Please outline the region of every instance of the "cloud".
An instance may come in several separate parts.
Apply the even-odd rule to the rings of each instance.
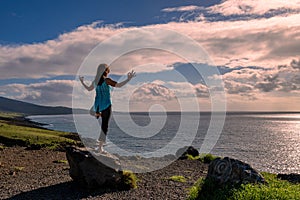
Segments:
[[[196,96],[200,98],[208,98],[209,96],[209,92],[207,86],[200,83],[198,85],[197,83],[194,87],[196,92]]]
[[[145,102],[149,101],[154,102],[159,102],[163,101],[164,102],[172,100],[176,98],[176,97],[173,91],[164,86],[154,83],[147,83],[137,88],[133,93],[131,97],[131,100],[134,101]]]
[[[298,52],[300,52],[300,14],[298,10],[300,6],[299,1],[259,1],[237,1],[229,0],[205,9],[197,6],[193,6],[163,9],[163,13],[177,13],[182,19],[186,16],[189,20],[182,22],[174,21],[164,24],[146,25],[141,28],[154,28],[172,30],[195,40],[195,43],[204,48],[214,64],[213,67],[218,67],[222,76],[216,75],[216,79],[221,77],[225,83],[225,89],[229,98],[233,97],[238,101],[249,99],[258,101],[262,98],[275,98],[277,94],[294,96],[299,95],[300,73],[300,62]],[[57,39],[34,44],[6,45],[0,45],[0,79],[14,79],[46,78],[64,75],[75,75],[80,65],[84,59],[97,44],[128,30],[135,30],[137,27],[124,27],[120,24],[105,26],[99,22],[95,22],[89,25],[82,26],[70,32],[60,35]],[[208,95],[207,90],[199,75],[195,74],[190,65],[185,59],[164,50],[156,50],[148,48],[129,52],[115,59],[112,65],[112,74],[122,75],[132,68],[136,68],[140,77],[147,77],[152,80],[159,79],[164,82],[156,85],[162,85],[173,92],[175,96],[191,98],[193,93],[202,100]],[[71,100],[70,94],[72,87],[64,80],[60,80],[60,83],[48,80],[40,83],[28,84],[9,84],[1,87],[0,95],[13,97],[37,103],[53,104],[68,104]],[[160,95],[155,96],[155,90],[146,87],[137,91],[136,99],[159,99],[168,103],[168,93],[161,87],[152,85]],[[185,48],[184,42],[174,41],[165,35],[149,34],[147,40],[157,44],[170,41],[174,48]],[[111,44],[116,46],[121,45],[132,45],[125,39],[118,43]],[[187,82],[183,83],[175,80],[179,76]],[[139,37],[132,32],[132,39]],[[167,77],[175,72],[178,76]],[[191,54],[199,54],[191,49]],[[195,19],[201,15],[203,20]],[[96,70],[96,66],[91,66],[91,69]],[[135,87],[140,87],[135,81]],[[56,92],[53,88],[60,88]],[[201,66],[201,62],[195,62]],[[99,54],[99,59],[103,55]]]
[[[206,21],[200,22],[172,22],[165,24],[149,25],[143,27],[154,28],[169,29],[188,36],[192,38],[202,46],[208,53],[216,65],[226,65],[230,67],[243,66],[263,66],[268,67],[286,63],[297,56],[297,52],[299,52],[300,18],[300,14],[285,16],[278,16],[267,19],[253,19],[245,21],[230,21],[210,22]],[[50,40],[43,43],[18,45],[14,46],[4,45],[0,46],[0,79],[15,78],[36,78],[75,74],[83,60],[96,45],[108,38],[124,31],[136,29],[132,27],[125,28],[117,26],[102,26],[97,22],[90,25],[81,26],[71,32],[60,35],[56,40]],[[150,50],[132,51],[116,60],[116,66],[113,71],[117,74],[124,74],[131,68],[135,66],[145,66],[150,63],[162,63],[163,65],[156,69],[149,67],[143,70],[150,72],[162,70],[166,70],[166,65],[178,62],[184,62],[178,56],[174,56],[167,52]],[[167,36],[154,35],[149,35],[150,40],[157,43],[163,43]],[[179,42],[178,44],[174,42],[174,48],[185,46]],[[122,45],[130,45],[128,42]],[[133,38],[139,35],[132,35]]]
[[[160,11],[164,12],[184,12],[189,11],[202,10],[205,8],[203,7],[192,5],[188,6],[184,6],[176,7],[169,8],[165,8]]]
[[[65,75],[75,74],[83,60],[97,44],[113,34],[119,32],[119,28],[105,26],[101,27],[98,27],[99,23],[95,22],[90,25],[81,26],[71,32],[60,35],[57,39],[47,41],[43,43],[31,44],[9,45],[4,45],[0,46],[0,68],[1,70],[0,79],[13,78],[38,78]]]
[[[123,68],[123,73],[124,73],[133,68],[138,73],[142,73],[146,72],[149,73],[153,73],[167,70],[171,70],[168,66],[172,63],[177,62],[184,62],[185,60],[177,55],[171,52],[169,52],[163,49],[158,49],[147,48],[143,49],[140,49],[129,52],[126,54],[122,55],[112,62],[111,65],[113,68],[115,74],[115,69],[118,68],[117,72],[122,70]]]
[[[225,89],[228,95],[238,95],[245,98],[249,98],[251,100],[257,100],[263,94],[268,94],[270,98],[277,96],[278,92],[281,92],[281,95],[285,93],[290,96],[292,95],[297,96],[300,92],[300,75],[298,66],[300,60],[292,60],[289,65],[280,65],[271,69],[266,70],[262,68],[244,68],[240,70],[234,70],[222,75],[222,78],[225,84]]]
[[[246,93],[251,92],[253,90],[253,86],[252,86],[249,84],[242,83],[234,81],[225,81],[225,85],[226,91],[228,94],[242,94],[242,95]]]
[[[64,105],[71,106],[72,98],[72,92],[74,81],[66,80],[51,80],[46,82],[24,85],[26,84],[10,84],[2,86],[0,88],[6,95],[7,97],[37,104],[56,105]]]
[[[297,60],[292,60],[290,64],[290,66],[294,69],[300,70],[300,58],[297,62]]]
[[[206,7],[200,7],[195,5],[166,8],[161,10],[164,14],[164,18],[168,19],[172,21],[185,22],[197,21],[198,22],[204,21],[208,22],[231,21],[249,20],[254,19],[271,18],[275,16],[286,16],[299,13],[300,11],[300,0],[294,0],[290,1],[280,0],[269,1],[266,4],[264,0],[247,0],[243,1],[231,0],[225,0],[220,3],[212,6]],[[175,12],[177,15],[174,15]]]
[[[208,8],[209,12],[214,13],[219,13],[225,16],[236,15],[261,15],[279,12],[280,13],[288,13],[292,11],[293,10],[299,10],[300,8],[300,1],[296,0],[288,0],[290,1],[282,0],[274,0],[266,2],[265,0],[245,0],[241,1],[231,0],[227,0],[225,1],[224,1],[220,4],[215,5]]]

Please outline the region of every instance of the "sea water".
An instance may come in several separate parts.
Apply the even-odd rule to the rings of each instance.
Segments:
[[[259,170],[275,173],[300,173],[300,114],[290,113],[268,113],[264,114],[242,113],[231,113],[226,116],[224,125],[216,143],[210,153],[220,156],[227,156],[242,160],[248,163]],[[108,140],[108,144],[105,148],[110,152],[126,155],[137,154],[151,154],[151,152],[163,152],[168,154],[170,144],[179,148],[184,144],[189,144],[200,150],[211,122],[211,114],[208,113],[199,115],[194,113],[172,113],[162,114],[158,113],[151,115],[147,113],[131,113],[130,118],[134,124],[128,123],[128,114],[120,113],[113,113],[109,125]],[[81,115],[82,121],[87,124],[74,125],[74,120],[72,115],[29,116],[29,118],[34,121],[47,124],[43,126],[50,129],[71,132],[78,132],[75,126],[82,126],[87,127],[91,122],[95,122],[95,118],[89,115]],[[88,135],[79,132],[80,138],[90,138],[97,139],[100,132],[100,126],[99,129]],[[150,122],[157,122],[157,126],[149,128]],[[184,129],[180,128],[183,123],[185,124]],[[195,133],[194,129],[196,124],[197,128]],[[223,120],[217,118],[213,120]]]

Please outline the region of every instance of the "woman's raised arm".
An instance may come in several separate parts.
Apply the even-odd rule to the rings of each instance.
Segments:
[[[134,70],[133,70],[127,74],[127,79],[119,83],[117,83],[116,82],[115,87],[121,87],[125,85],[127,83],[134,77],[136,76],[136,74]]]
[[[84,77],[83,76],[79,76],[79,79],[81,83],[88,91],[92,91],[94,88],[94,81],[92,82],[90,86],[86,85],[84,82]]]

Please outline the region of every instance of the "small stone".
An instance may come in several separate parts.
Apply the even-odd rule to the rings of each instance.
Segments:
[[[16,174],[16,172],[15,171],[11,171],[10,170],[9,175],[15,176]]]

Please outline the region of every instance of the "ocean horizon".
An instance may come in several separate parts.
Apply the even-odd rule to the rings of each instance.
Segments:
[[[274,173],[300,173],[300,131],[300,112],[227,112],[223,128],[216,143],[209,153],[220,156],[229,156],[241,160],[250,164],[259,170]],[[160,151],[168,155],[169,148],[164,148],[169,145],[179,148],[183,146],[182,144],[189,144],[200,150],[209,127],[214,131],[214,127],[210,127],[210,124],[219,123],[217,116],[214,123],[211,120],[212,113],[208,112],[201,112],[200,114],[195,112],[171,112],[163,113],[155,112],[151,113],[145,112],[133,112],[128,115],[128,113],[118,112],[113,112],[109,126],[108,139],[108,144],[105,148],[107,151],[121,155],[137,155],[142,156],[151,154],[151,152]],[[79,134],[81,138],[91,138],[96,140],[99,135],[100,130],[86,134],[78,131],[74,123],[73,114],[67,115],[46,115],[28,116],[29,120],[45,124],[43,127],[50,129],[69,132],[75,132]],[[96,119],[89,115],[80,115],[84,123],[78,126],[88,127],[90,123],[94,123]],[[196,131],[188,129],[198,123]],[[185,123],[184,129],[180,129],[180,124]],[[128,120],[134,122],[134,124],[128,124]],[[154,125],[150,130],[151,125]]]

